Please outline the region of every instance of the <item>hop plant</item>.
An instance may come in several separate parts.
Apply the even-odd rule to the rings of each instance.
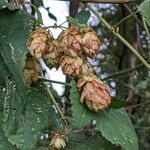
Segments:
[[[27,57],[26,61],[25,62],[25,66],[23,71],[24,73],[24,75],[28,84],[31,85],[33,83],[37,81],[37,80],[40,75],[40,65],[31,57]]]
[[[45,52],[47,53],[43,55],[43,59],[46,64],[50,69],[54,67],[57,68],[59,67],[59,63],[60,59],[61,58],[63,53],[62,52],[61,47],[60,49],[59,45],[57,41],[53,39],[49,44],[49,49]]]
[[[103,84],[103,82],[99,80],[96,76],[91,74],[92,75],[85,76],[78,80],[77,85],[79,89],[81,92],[80,102],[82,103],[85,102],[87,104],[88,108],[96,112],[98,112],[100,110],[108,107],[111,101],[111,96],[110,92],[105,84]]]
[[[59,36],[58,39],[58,40],[60,43],[64,51],[64,54],[67,55],[71,56],[76,57],[82,54],[82,40],[80,30],[78,27],[72,26],[70,28],[65,31],[62,31]]]
[[[40,28],[36,30],[31,33],[28,39],[27,43],[28,49],[31,55],[34,56],[39,59],[40,58],[44,55],[46,51],[48,51],[50,44],[49,44],[52,39],[52,37],[49,33],[49,32],[42,28]]]
[[[64,149],[65,148],[67,143],[69,142],[69,138],[64,134],[56,133],[54,137],[52,139],[50,143],[50,147],[52,147],[54,149],[59,149],[57,150],[61,149]]]
[[[60,65],[64,74],[69,75],[73,77],[79,77],[85,74],[87,74],[93,72],[93,69],[85,63],[84,62],[80,57],[73,57],[69,56],[65,56],[61,59],[60,64]]]
[[[83,34],[82,39],[83,50],[85,54],[86,55],[91,58],[94,58],[100,50],[100,41],[97,35],[93,29],[87,27],[82,29],[82,36]]]
[[[59,35],[58,40],[59,41],[61,45],[64,50],[65,55],[67,55],[75,57],[79,56],[84,53],[87,56],[91,58],[95,57],[96,55],[100,50],[100,42],[98,37],[94,31],[94,30],[88,27],[82,28],[80,29],[79,27],[71,26],[68,30],[64,31]]]

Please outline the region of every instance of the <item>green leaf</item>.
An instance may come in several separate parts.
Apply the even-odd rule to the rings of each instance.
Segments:
[[[144,0],[144,3],[143,1],[139,7],[138,6],[138,11],[146,20],[149,26],[150,26],[150,11],[149,13],[150,9],[150,0]]]
[[[123,108],[121,107],[125,106],[125,103],[121,98],[115,97],[113,97],[111,102],[110,105],[111,108],[116,109]]]
[[[10,142],[18,148],[23,150],[27,150],[34,149],[38,141],[43,130],[47,128],[49,125],[49,109],[51,105],[50,101],[48,100],[46,91],[43,87],[43,86],[36,87],[29,90],[25,90],[25,92],[23,88],[22,92],[18,91],[15,87],[14,83],[9,81],[6,91],[7,91],[4,108],[4,113],[3,111],[4,118],[3,129],[5,134]]]
[[[13,11],[14,10],[21,9],[19,7],[9,3],[4,0],[0,0],[0,9],[8,8],[8,9]]]
[[[79,28],[86,27],[86,25],[85,24],[81,24],[78,20],[70,16],[69,17],[68,15],[67,20],[71,25],[81,27]]]
[[[2,120],[3,116],[1,110],[0,112],[0,150],[11,150],[9,149],[13,150],[17,150],[17,148],[10,143],[5,136],[3,130],[2,131],[1,126],[3,121]]]
[[[98,129],[106,139],[114,144],[119,145],[126,150],[138,150],[138,143],[137,136],[135,132],[134,128],[130,119],[128,115],[124,109],[114,109],[104,110],[98,113],[91,112],[85,105],[80,103],[80,95],[77,88],[75,81],[72,81],[71,83],[72,89],[71,87],[71,92],[70,97],[72,105],[72,110],[73,116],[72,123],[74,127],[79,128],[80,128],[86,125],[92,121],[93,120],[95,120],[97,123],[97,127]]]
[[[10,143],[4,135],[4,131],[3,133],[2,129],[0,129],[0,149],[3,150],[17,150],[17,148]]]
[[[95,133],[92,135],[87,135],[84,133],[71,133],[69,136],[70,141],[67,146],[66,149],[67,150],[79,150],[77,149],[84,150],[111,150],[115,147],[113,145],[104,138],[102,136],[100,133]]]
[[[90,17],[90,15],[91,15],[89,10],[83,10],[79,12],[75,17],[76,20],[77,18],[77,21],[81,24],[87,24],[87,22]]]
[[[32,20],[28,14],[21,10],[17,11],[10,12],[9,10],[5,9],[4,10],[0,10],[0,16],[1,14],[0,21],[0,45],[0,53],[5,63],[16,82],[18,87],[24,85],[25,81],[24,82],[23,69],[24,63],[27,51],[26,43],[28,36],[31,31],[32,27]]]

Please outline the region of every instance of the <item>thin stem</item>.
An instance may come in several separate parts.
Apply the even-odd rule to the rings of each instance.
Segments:
[[[115,73],[109,76],[104,78],[103,80],[102,78],[102,81],[107,80],[111,78],[112,78],[123,75],[127,73],[135,70],[140,68],[145,64],[140,64],[138,65],[133,68],[126,69]]]
[[[120,21],[116,24],[115,23],[114,27],[118,27],[119,25],[133,16],[139,12],[134,12],[125,17]]]
[[[89,7],[89,11],[90,9],[101,21],[114,35],[120,39],[120,41],[121,41],[135,54],[148,69],[149,70],[150,70],[150,66],[145,60],[137,51],[130,43],[126,40],[118,33],[113,30],[112,31],[112,26],[110,26],[106,20],[101,16],[100,16],[98,12],[91,7],[90,5],[86,4],[85,4],[88,9]]]
[[[143,16],[142,19],[144,26],[146,32],[148,36],[150,36],[150,32],[149,31],[145,20]]]
[[[58,105],[58,104],[55,99],[49,87],[47,85],[47,89],[48,95],[49,95],[57,110],[61,116],[62,118],[66,125],[67,123],[68,125],[68,122],[66,118],[61,110]]]
[[[133,105],[126,107],[126,110],[133,109],[141,106],[150,104],[150,100],[146,100],[148,101],[145,101],[141,103]]]
[[[59,107],[59,106],[52,93],[47,83],[45,82],[43,83],[46,85],[48,94],[50,97],[57,110],[62,118],[65,124],[68,124],[68,120],[67,119],[64,115],[60,108]],[[41,75],[43,79],[45,79],[43,73],[41,68]],[[38,59],[38,61],[40,65],[40,61]]]
[[[72,86],[68,83],[57,81],[52,80],[43,78],[37,78],[41,81],[53,83],[60,84],[67,86]]]

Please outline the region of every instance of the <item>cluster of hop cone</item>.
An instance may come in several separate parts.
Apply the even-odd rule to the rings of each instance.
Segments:
[[[31,55],[38,59],[42,58],[46,64],[50,69],[54,67],[57,68],[61,67],[63,73],[72,77],[76,80],[78,89],[81,93],[80,99],[81,103],[85,102],[90,110],[97,112],[100,110],[108,107],[111,101],[111,95],[109,90],[107,86],[95,75],[94,70],[87,61],[87,57],[92,58],[96,57],[100,50],[100,41],[97,35],[92,28],[86,27],[81,28],[76,26],[70,26],[67,30],[63,30],[60,34],[57,39],[54,39],[52,35],[44,28],[39,28],[32,32],[29,37],[27,43],[28,49]],[[37,80],[40,73],[40,67],[38,63],[31,57],[26,59],[26,64],[24,70],[25,77],[26,77],[29,84],[31,84]]]

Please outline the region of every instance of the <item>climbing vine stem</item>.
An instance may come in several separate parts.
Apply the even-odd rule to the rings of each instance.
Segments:
[[[111,31],[114,35],[120,39],[120,41],[121,41],[135,54],[139,59],[148,69],[149,70],[150,70],[150,66],[146,61],[138,52],[129,42],[125,39],[117,32],[115,32],[115,31],[111,25],[109,25],[109,23],[101,16],[100,16],[98,12],[92,8],[89,4],[85,4],[88,9],[89,7],[89,11],[90,9],[100,20],[106,27],[107,29]]]

